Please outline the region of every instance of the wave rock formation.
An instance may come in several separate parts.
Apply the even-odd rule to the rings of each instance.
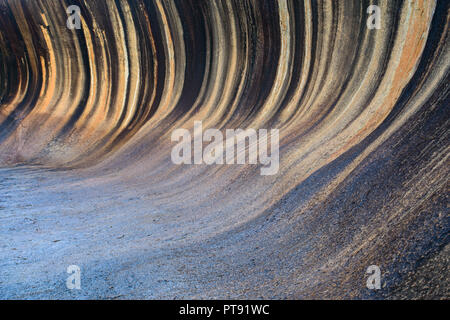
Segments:
[[[352,1],[308,0],[140,0],[132,1],[0,0],[0,165],[0,226],[2,237],[0,255],[0,298],[449,298],[448,245],[449,136],[450,2],[428,0]],[[204,128],[231,129],[239,128],[280,129],[280,170],[275,176],[261,176],[258,165],[174,165],[171,160],[171,132],[179,127],[191,130],[195,121],[202,120]],[[65,289],[66,267],[77,264],[82,270],[82,290],[76,292]],[[382,289],[370,291],[366,286],[367,266],[376,265],[381,269]],[[81,28],[72,30],[66,25],[69,5],[80,7]],[[368,6],[380,6],[381,29],[367,28]]]

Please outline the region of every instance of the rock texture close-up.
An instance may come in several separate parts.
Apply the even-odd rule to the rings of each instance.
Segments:
[[[450,1],[444,0],[98,0],[0,0],[0,299],[450,299],[449,249],[450,99]],[[176,164],[173,160],[173,131],[182,128],[196,135],[195,124],[201,121],[203,129],[232,130],[240,129],[279,130],[279,165],[275,174],[261,175],[262,162],[237,164],[217,163]],[[81,289],[67,288],[67,267],[76,265],[81,271]],[[369,287],[370,265],[380,268],[380,288]],[[252,152],[252,142],[249,138],[245,151]]]

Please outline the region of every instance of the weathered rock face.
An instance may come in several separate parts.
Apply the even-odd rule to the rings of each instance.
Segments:
[[[448,253],[449,97],[450,43],[448,1],[379,1],[381,29],[369,29],[367,9],[373,1],[259,0],[201,1],[197,0],[37,1],[0,0],[0,162],[5,169],[0,174],[0,217],[8,242],[0,256],[4,276],[0,289],[0,297],[80,297],[57,284],[65,265],[80,264],[86,277],[83,297],[124,297],[167,298],[179,297],[352,298],[407,297],[448,298]],[[277,175],[261,176],[257,165],[174,165],[171,160],[171,133],[178,128],[192,129],[195,120],[202,120],[204,128],[231,129],[235,128],[280,129],[280,165]],[[371,265],[381,266],[383,287],[379,291],[366,289],[367,267]],[[67,6],[76,4],[80,9],[81,29],[67,28]],[[11,262],[17,254],[28,258],[27,264]],[[38,226],[20,221],[31,218]]]

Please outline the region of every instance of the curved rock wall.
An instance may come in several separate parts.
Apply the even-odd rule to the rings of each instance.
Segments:
[[[403,1],[254,0],[207,1],[190,0],[40,1],[0,0],[0,163],[7,168],[21,164],[44,170],[45,183],[27,195],[39,210],[36,220],[50,214],[55,220],[90,214],[83,239],[58,251],[62,255],[96,251],[98,260],[81,254],[78,258],[92,271],[89,297],[112,297],[93,274],[107,270],[117,292],[129,297],[276,297],[281,298],[448,297],[448,278],[443,291],[414,291],[415,285],[402,286],[411,272],[423,280],[419,273],[424,262],[448,244],[449,60],[449,1]],[[232,129],[237,128],[280,129],[280,169],[275,176],[260,176],[257,165],[174,165],[171,161],[171,132],[178,128],[193,129],[194,121],[202,120],[204,128]],[[365,287],[365,270],[370,265],[382,266],[384,290],[374,292]],[[68,5],[80,6],[81,30],[66,28]],[[381,29],[367,28],[368,6],[375,4],[381,8]],[[67,197],[46,198],[59,192],[72,195],[74,209],[62,217],[50,213],[67,206]],[[64,229],[41,226],[51,232],[70,233],[84,224],[76,219],[63,222]],[[155,278],[127,286],[124,275],[153,273]],[[16,297],[23,284],[10,273],[6,296]],[[45,254],[35,257],[36,271],[51,257]],[[130,236],[116,245],[114,235],[126,234]],[[112,235],[103,223],[105,219],[116,234]]]

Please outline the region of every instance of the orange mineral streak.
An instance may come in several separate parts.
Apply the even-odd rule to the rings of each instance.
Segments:
[[[391,83],[391,87],[388,96],[380,103],[380,107],[375,110],[373,116],[371,116],[362,128],[340,149],[331,155],[328,161],[332,161],[349,149],[361,141],[386,119],[409,80],[413,76],[421,57],[426,40],[424,36],[429,28],[429,26],[434,9],[434,3],[431,1],[416,1],[414,5],[411,19],[408,24],[408,32],[402,46],[402,53],[399,59],[399,63],[395,70]]]

